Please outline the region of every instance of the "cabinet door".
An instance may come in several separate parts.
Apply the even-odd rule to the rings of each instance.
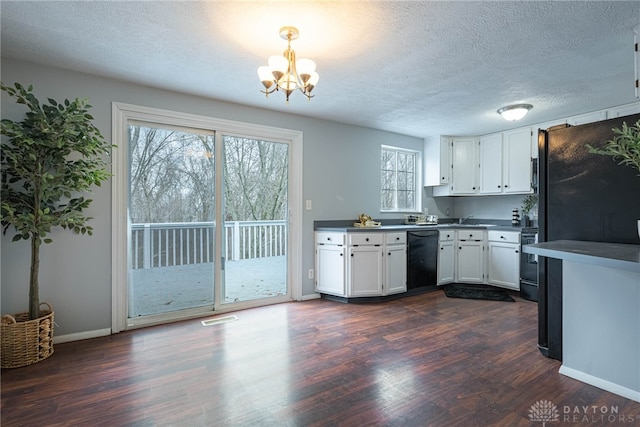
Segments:
[[[437,186],[449,183],[450,178],[451,164],[450,152],[451,150],[451,137],[436,136],[425,139],[424,150],[424,186]]]
[[[533,191],[531,186],[532,170],[531,142],[532,136],[530,128],[524,128],[504,133],[503,152],[503,192],[506,193],[516,194],[529,193]]]
[[[349,273],[348,292],[348,297],[374,296],[378,296],[382,295],[383,248],[380,246],[362,246],[349,247],[348,268]]]
[[[457,282],[472,283],[484,283],[484,268],[483,247],[482,242],[470,241],[458,242],[458,247],[456,267]]]
[[[478,141],[474,138],[453,138],[452,161],[453,165],[452,182],[453,194],[459,195],[468,194],[466,195],[476,194],[478,190]]]
[[[407,259],[406,256],[406,245],[390,245],[386,247],[385,264],[385,271],[384,294],[387,295],[405,292],[407,291],[406,282]]]
[[[495,242],[489,242],[489,260],[488,283],[498,286],[516,290],[519,290],[519,245],[515,244],[510,244]]]
[[[503,167],[503,137],[502,133],[485,136],[480,139],[480,144],[479,148],[480,152],[480,194],[501,194],[503,191],[503,175],[502,171]]]
[[[454,282],[455,278],[454,274],[455,270],[454,257],[455,257],[454,246],[454,242],[451,240],[440,242],[439,246],[438,265],[438,285],[441,285]]]
[[[316,288],[317,292],[340,296],[346,296],[345,281],[345,265],[344,246],[334,245],[316,245]]]

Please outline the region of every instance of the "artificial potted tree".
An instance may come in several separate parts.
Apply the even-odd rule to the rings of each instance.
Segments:
[[[628,126],[626,122],[623,122],[622,127],[612,129],[615,135],[611,140],[606,141],[604,146],[601,148],[594,147],[589,144],[586,145],[590,153],[610,156],[617,161],[619,165],[625,165],[630,166],[638,170],[640,177],[640,120],[632,126]],[[640,218],[637,222],[638,234],[640,237]]]
[[[98,129],[93,124],[93,117],[87,112],[90,107],[86,99],[65,100],[62,104],[49,98],[47,103],[41,103],[34,95],[32,86],[27,87],[15,82],[13,87],[0,83],[0,89],[27,108],[26,117],[20,121],[1,119],[2,144],[0,153],[1,173],[1,221],[4,234],[11,226],[16,232],[11,241],[29,240],[31,250],[31,258],[29,282],[29,312],[2,316],[1,329],[1,364],[2,368],[25,366],[47,358],[53,353],[53,311],[49,305],[46,311],[40,309],[39,284],[40,246],[52,242],[49,235],[54,228],[60,227],[77,233],[92,235],[92,227],[87,223],[91,219],[84,212],[92,201],[82,195],[109,178],[108,164],[105,158],[109,155],[112,145],[106,142]]]

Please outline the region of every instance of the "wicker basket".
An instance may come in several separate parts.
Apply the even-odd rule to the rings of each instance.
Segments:
[[[0,368],[15,368],[29,365],[45,359],[53,354],[54,311],[48,303],[44,302],[40,305],[46,305],[49,309],[40,311],[41,315],[38,319],[29,320],[29,313],[21,313],[14,316],[6,315],[2,317],[2,322],[0,322],[1,357]]]

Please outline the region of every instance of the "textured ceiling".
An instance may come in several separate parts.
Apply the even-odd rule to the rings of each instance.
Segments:
[[[640,3],[636,1],[527,2],[325,1],[203,1],[111,1],[107,2],[73,1],[1,1],[1,56],[21,59],[251,106],[364,126],[421,137],[439,134],[469,135],[489,133],[636,101],[633,85],[634,77],[633,39],[635,27],[640,24]],[[296,92],[287,106],[280,93],[265,99],[255,70],[273,54],[282,52],[287,45],[279,36],[279,27],[287,25],[299,27],[301,37],[291,44],[298,57],[310,57],[317,63],[320,80],[310,102]],[[526,118],[516,124],[504,121],[495,111],[503,105],[525,102],[535,106]]]

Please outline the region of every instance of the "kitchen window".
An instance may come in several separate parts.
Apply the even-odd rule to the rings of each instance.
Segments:
[[[420,196],[417,189],[419,188],[418,181],[420,160],[419,157],[420,153],[416,151],[388,146],[382,146],[381,151],[381,211],[394,212],[414,212],[419,211],[418,207],[420,200]]]

